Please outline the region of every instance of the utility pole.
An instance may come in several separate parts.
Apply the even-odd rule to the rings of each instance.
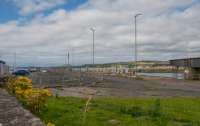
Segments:
[[[66,68],[68,64],[69,67],[70,61],[70,55],[68,51],[65,56],[65,64]]]
[[[65,67],[67,67],[67,52],[65,55]]]
[[[71,63],[73,67],[74,64],[74,49],[72,48],[71,59]]]
[[[70,55],[68,51],[68,68],[69,66],[70,62],[69,64],[70,60]]]
[[[138,55],[137,52],[138,54],[137,49],[137,17],[141,15],[143,15],[139,13],[135,15],[135,76],[137,76],[137,63]]]
[[[16,70],[16,55],[17,55],[15,51],[14,56],[14,73]]]
[[[94,48],[95,44],[94,46],[95,36],[95,29],[94,28],[90,28],[91,32],[92,30],[93,36],[93,44],[92,48],[93,46],[92,51],[92,56],[93,60],[92,58],[93,62],[92,62],[94,66],[95,61],[94,63]]]
[[[65,83],[65,73],[67,70],[70,70],[70,68],[69,68],[69,52],[66,53],[66,55],[65,55],[65,65],[64,68],[65,69],[63,73],[63,80],[62,81],[63,82],[63,85]],[[67,58],[68,58],[68,61],[67,61]],[[67,63],[68,62],[68,63]]]

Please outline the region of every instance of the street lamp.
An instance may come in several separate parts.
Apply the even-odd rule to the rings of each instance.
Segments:
[[[93,36],[93,48],[92,52],[93,62],[93,66],[94,64],[94,47],[95,35],[95,29],[94,28],[90,28],[91,32],[92,30]]]
[[[141,16],[143,14],[139,13],[134,16],[135,18],[135,76],[137,76],[137,17]]]

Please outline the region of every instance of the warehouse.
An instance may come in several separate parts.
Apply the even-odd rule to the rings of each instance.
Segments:
[[[170,64],[173,66],[176,66],[178,70],[179,67],[184,67],[185,69],[185,79],[187,79],[200,80],[200,57],[196,58],[194,58],[180,59],[170,60]]]

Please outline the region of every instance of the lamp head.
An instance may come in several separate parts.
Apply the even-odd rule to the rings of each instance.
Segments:
[[[92,28],[89,29],[94,32],[95,30],[96,29],[92,27]]]
[[[143,14],[139,13],[134,16],[137,17]]]

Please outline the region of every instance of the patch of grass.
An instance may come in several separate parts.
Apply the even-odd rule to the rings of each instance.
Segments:
[[[40,113],[37,113],[39,117],[46,122],[51,122],[59,126],[200,126],[200,98],[163,98],[159,99],[151,98],[107,98],[100,98],[92,100],[88,106],[88,111],[83,124],[84,110],[87,99],[68,97],[61,97],[57,98],[51,97],[53,98],[49,98],[45,105],[40,109]]]
[[[127,106],[121,106],[120,111],[122,114],[128,114],[134,117],[138,117],[146,115],[145,114],[145,112],[141,107],[137,106],[125,107]]]

